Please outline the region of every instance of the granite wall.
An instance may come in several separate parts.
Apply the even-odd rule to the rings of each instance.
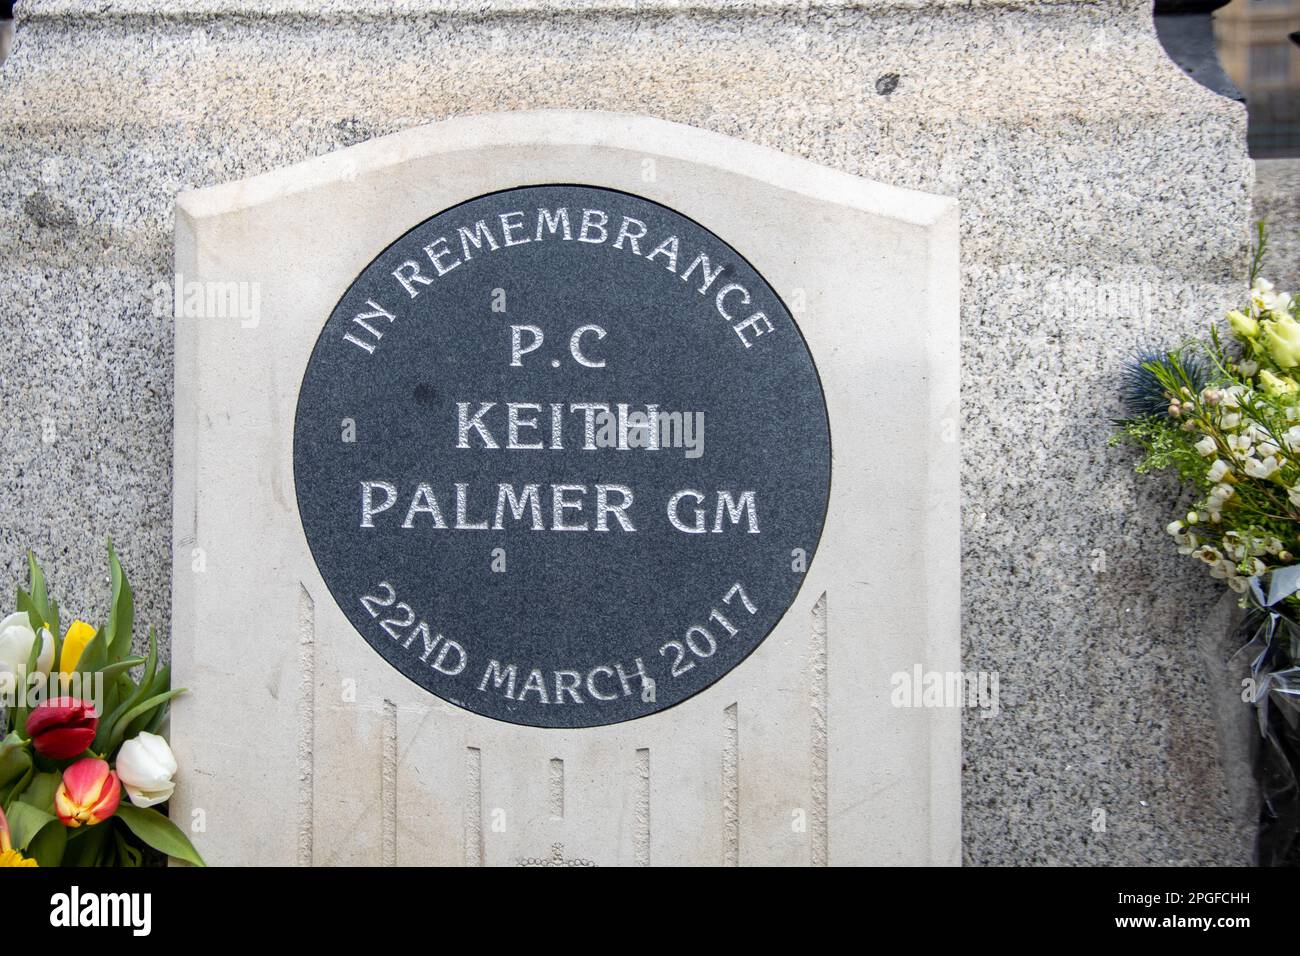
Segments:
[[[1256,162],[1256,186],[1254,196],[1255,218],[1265,221],[1269,247],[1264,264],[1264,272],[1279,289],[1293,291],[1300,288],[1300,158],[1260,160]]]
[[[1214,585],[1173,554],[1161,530],[1176,505],[1173,485],[1132,477],[1130,454],[1105,447],[1120,362],[1137,344],[1176,341],[1239,298],[1252,210],[1244,109],[1185,78],[1157,44],[1148,3],[1131,0],[882,0],[878,2],[731,0],[710,4],[664,0],[405,0],[360,10],[337,0],[121,0],[105,10],[87,0],[24,0],[12,55],[0,71],[0,315],[6,347],[0,351],[0,583],[7,593],[22,577],[24,548],[38,552],[68,613],[100,617],[108,596],[102,542],[113,535],[138,591],[138,618],[168,628],[172,357],[170,306],[172,199],[180,189],[237,179],[375,136],[460,113],[543,108],[590,108],[650,114],[748,139],[866,177],[960,198],[963,221],[963,581],[964,667],[1000,673],[1001,712],[994,720],[968,714],[964,734],[964,844],[967,863],[1239,863],[1248,860],[1249,838],[1233,821],[1203,666],[1196,652],[1197,623],[1219,597]]]

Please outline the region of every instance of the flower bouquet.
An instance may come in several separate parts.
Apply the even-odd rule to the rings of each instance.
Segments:
[[[1190,557],[1238,595],[1244,614],[1236,630],[1239,658],[1250,667],[1241,698],[1254,705],[1261,737],[1253,760],[1262,798],[1256,856],[1262,865],[1300,864],[1300,562],[1300,384],[1300,297],[1280,292],[1259,276],[1266,246],[1262,223],[1252,262],[1249,302],[1227,313],[1227,334],[1215,326],[1206,338],[1169,351],[1140,354],[1127,369],[1124,396],[1128,414],[1111,442],[1136,445],[1141,451],[1137,472],[1172,470],[1195,498],[1185,512],[1175,515],[1166,528],[1180,554]]]
[[[16,611],[0,621],[0,703],[4,708],[7,733],[0,742],[0,866],[139,866],[148,848],[199,866],[204,863],[183,831],[156,808],[173,794],[176,762],[163,735],[169,701],[184,691],[170,689],[170,668],[159,665],[156,633],[150,628],[147,657],[130,656],[134,618],[133,594],[112,545],[108,545],[112,599],[107,621],[98,629],[78,619],[62,631],[59,605],[48,596],[44,573],[29,552],[30,586],[17,592]]]

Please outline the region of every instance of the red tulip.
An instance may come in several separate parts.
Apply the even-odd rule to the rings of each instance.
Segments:
[[[96,735],[98,722],[92,703],[67,696],[44,701],[31,711],[26,722],[26,731],[38,753],[50,759],[59,760],[70,759],[83,753],[92,743]]]
[[[117,810],[121,793],[120,781],[106,761],[94,758],[84,758],[63,771],[62,781],[55,795],[54,806],[59,820],[67,827],[74,828],[84,825],[94,825],[112,816]]]

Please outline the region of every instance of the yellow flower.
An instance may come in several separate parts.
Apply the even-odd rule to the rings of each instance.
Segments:
[[[1279,367],[1287,370],[1300,364],[1300,325],[1289,316],[1282,316],[1265,324],[1264,337],[1266,346],[1270,356]]]
[[[1227,313],[1227,318],[1234,333],[1245,339],[1253,339],[1259,334],[1259,322],[1237,310],[1232,310]]]
[[[1298,387],[1296,383],[1288,377],[1278,377],[1265,368],[1259,372],[1259,384],[1270,397],[1278,398],[1297,391]]]
[[[84,650],[97,634],[96,629],[83,621],[76,620],[68,628],[63,640],[63,644],[59,664],[59,670],[62,675],[67,676],[75,672]]]

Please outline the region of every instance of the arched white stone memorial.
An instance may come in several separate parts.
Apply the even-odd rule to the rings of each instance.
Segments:
[[[874,183],[724,136],[650,118],[591,112],[540,112],[461,118],[392,135],[259,177],[182,194],[176,203],[177,288],[246,290],[259,303],[255,318],[176,318],[173,683],[194,690],[174,704],[171,740],[185,772],[171,809],[182,826],[202,811],[196,846],[215,864],[444,864],[593,863],[598,865],[956,863],[960,853],[960,707],[894,706],[899,675],[954,674],[959,667],[958,314],[957,209],[954,200]],[[635,194],[688,216],[744,257],[790,308],[822,382],[833,450],[829,501],[820,543],[789,610],[755,651],[705,689],[670,708],[606,726],[551,730],[490,719],[447,702],[405,678],[358,635],[322,579],[300,522],[293,456],[300,383],[323,325],[355,279],[391,243],[434,214],[493,191],[545,184],[581,184]]]

